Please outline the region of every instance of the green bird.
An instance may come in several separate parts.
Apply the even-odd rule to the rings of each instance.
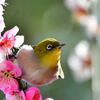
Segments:
[[[21,67],[22,71],[22,78],[26,81],[31,84],[39,85],[43,85],[48,84],[52,82],[57,79],[62,78],[63,80],[64,76],[64,75],[63,71],[61,67],[60,60],[61,52],[61,48],[66,44],[61,44],[60,42],[53,38],[47,38],[36,45],[32,47],[31,45],[23,45],[20,49],[17,54],[17,64]]]

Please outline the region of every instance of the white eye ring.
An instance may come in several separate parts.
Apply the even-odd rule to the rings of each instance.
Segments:
[[[51,50],[52,48],[52,44],[48,44],[46,48],[48,49],[46,50]]]

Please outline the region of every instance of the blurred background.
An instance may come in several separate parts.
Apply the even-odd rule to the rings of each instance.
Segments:
[[[20,29],[19,34],[21,34],[25,36],[25,43],[23,44],[29,44],[33,45],[46,38],[51,37],[56,39],[62,42],[62,43],[66,43],[66,47],[63,48],[61,60],[62,67],[64,71],[65,75],[65,79],[60,79],[51,84],[44,86],[40,86],[41,92],[43,96],[43,98],[50,97],[55,99],[56,100],[92,100],[92,88],[91,78],[89,77],[85,79],[84,77],[80,82],[80,79],[75,79],[75,75],[72,69],[71,67],[70,69],[70,63],[72,62],[69,62],[68,63],[71,52],[75,53],[74,50],[74,49],[78,43],[82,40],[91,41],[92,38],[94,41],[94,37],[86,35],[86,30],[84,26],[85,26],[85,24],[79,25],[81,24],[81,18],[79,17],[82,15],[76,15],[82,13],[85,17],[85,15],[88,16],[87,11],[88,13],[88,8],[86,9],[79,9],[79,12],[72,9],[77,9],[75,8],[70,8],[73,6],[68,5],[68,8],[65,0],[6,0],[7,4],[8,3],[5,9],[4,15],[6,26],[5,30],[11,29],[13,26],[17,25],[19,28]],[[79,21],[75,21],[75,18],[78,20]],[[85,21],[82,18],[83,22]],[[91,12],[91,8],[89,11]],[[75,65],[78,63],[74,63]],[[76,18],[80,18],[80,19],[78,19]],[[74,0],[69,0],[72,1]],[[74,74],[74,78],[73,76]]]

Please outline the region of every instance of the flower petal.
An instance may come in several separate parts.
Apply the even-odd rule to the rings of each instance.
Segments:
[[[13,79],[15,78],[10,78],[10,79],[6,81],[5,79],[5,84],[4,82],[5,86],[6,87],[2,87],[3,92],[6,93],[12,93],[12,91],[18,91],[19,87],[19,85],[17,81],[18,80]]]
[[[17,100],[16,96],[14,95],[6,94],[6,98],[5,96],[6,100]]]
[[[14,74],[14,77],[20,77],[22,73],[20,68],[16,65],[11,62],[11,61],[6,60],[1,63],[0,64],[0,71],[5,70],[3,71],[8,70],[10,71],[13,76]]]
[[[13,79],[15,78],[5,79],[3,77],[1,82],[0,80],[0,89],[5,93],[12,93],[12,91],[18,91],[19,85],[17,81],[18,80]]]
[[[10,61],[5,60],[5,62],[4,60],[1,64],[0,62],[0,89],[5,93],[10,93],[10,92],[18,90],[19,86],[19,85],[16,79],[15,78],[19,77],[21,75],[21,71],[19,67],[14,64]],[[8,73],[9,74],[4,74],[4,72]]]
[[[17,48],[21,46],[23,44],[24,40],[24,36],[16,36],[15,39],[16,39],[15,42],[14,47]]]
[[[0,4],[0,16],[4,15],[3,14],[3,10],[4,12],[3,8],[2,4],[1,6]]]
[[[0,0],[0,4],[4,5],[5,4],[5,0]]]
[[[6,59],[6,56],[4,50],[0,49],[0,63]]]
[[[1,71],[6,69],[6,65],[5,61],[2,61],[0,64],[0,73]]]
[[[16,26],[11,29],[5,32],[3,37],[7,37],[6,36],[9,38],[14,37],[17,33],[19,30],[20,29]]]
[[[4,30],[5,26],[4,20],[2,16],[0,16],[0,38],[1,36],[1,32]]]
[[[16,65],[14,65],[15,67],[11,72],[12,76],[13,74],[15,78],[16,76],[16,78],[21,76],[22,74],[22,72],[20,68]]]
[[[16,92],[15,96],[13,93],[13,95],[9,94],[6,94],[6,100],[26,100],[25,97],[25,95],[23,91],[22,91],[18,93]],[[16,94],[17,94],[17,95],[16,96]]]

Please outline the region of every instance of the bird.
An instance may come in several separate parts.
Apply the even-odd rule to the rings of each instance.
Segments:
[[[61,53],[61,48],[66,45],[63,42],[62,44],[57,40],[53,38],[47,38],[45,39],[33,46],[29,45],[26,44],[22,46],[19,50],[17,54],[17,58],[16,61],[19,67],[21,68],[22,72],[22,79],[30,84],[35,85],[46,85],[51,83],[60,78],[64,79],[64,73],[62,69],[60,61]]]

